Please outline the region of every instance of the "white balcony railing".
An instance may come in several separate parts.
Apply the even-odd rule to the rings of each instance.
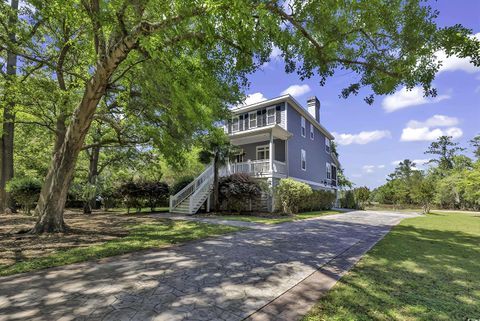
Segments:
[[[223,176],[229,175],[237,173],[245,173],[254,176],[265,176],[273,174],[286,175],[286,163],[278,161],[273,161],[273,172],[270,168],[270,160],[255,160],[253,161],[241,162],[235,163],[231,163],[226,166],[220,171],[220,175]]]

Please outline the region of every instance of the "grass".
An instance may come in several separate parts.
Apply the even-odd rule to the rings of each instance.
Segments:
[[[241,230],[243,228],[187,221],[160,220],[161,222],[136,224],[129,226],[129,235],[122,238],[115,239],[98,245],[94,245],[86,247],[79,247],[57,252],[42,258],[37,258],[31,259],[6,266],[0,266],[0,276],[3,276],[69,264],[119,255],[136,251],[162,247],[169,245],[176,244]]]
[[[244,215],[234,215],[236,214],[228,215],[210,215],[206,216],[212,218],[230,220],[250,222],[254,223],[271,224],[276,224],[295,221],[305,219],[318,217],[337,214],[343,213],[342,211],[328,210],[323,211],[317,211],[300,213],[292,216],[274,216],[270,217],[266,216]]]
[[[460,213],[435,212],[429,215],[405,220],[397,226],[381,241],[348,273],[337,284],[308,314],[302,321],[337,320],[406,320],[410,321],[425,320],[469,320],[480,319],[480,215]]]
[[[169,212],[169,207],[158,207],[154,208],[154,211],[151,211],[151,208],[141,208],[140,211],[136,211],[138,210],[134,208],[130,208],[130,214],[145,213],[160,213]],[[127,208],[112,208],[114,209],[109,209],[109,212],[119,213],[123,214],[127,214]]]

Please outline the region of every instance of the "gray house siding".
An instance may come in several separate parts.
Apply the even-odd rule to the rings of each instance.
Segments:
[[[306,135],[302,138],[301,131],[301,115],[289,104],[287,104],[287,130],[294,135],[287,141],[288,147],[288,172],[290,177],[314,182],[323,185],[323,182],[326,178],[326,162],[332,163],[333,160],[330,154],[325,151],[325,136],[314,126],[314,139],[310,139],[310,123],[308,119],[305,120],[306,124]],[[306,150],[306,170],[302,170],[301,165],[301,149]],[[319,187],[312,184],[313,189]]]
[[[269,145],[269,141],[263,141],[265,142],[254,143],[237,146],[244,151],[244,161],[252,160],[256,160],[256,147],[258,146]],[[285,162],[285,141],[277,139],[275,139],[274,142],[274,160],[279,160],[277,161]]]

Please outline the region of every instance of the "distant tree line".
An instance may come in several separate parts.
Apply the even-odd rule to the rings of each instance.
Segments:
[[[370,192],[369,200],[383,204],[390,204],[395,207],[406,206],[421,206],[426,214],[432,206],[448,209],[455,209],[476,210],[480,209],[480,134],[469,141],[473,151],[474,159],[462,154],[466,149],[453,141],[451,136],[440,136],[437,141],[432,142],[425,154],[434,156],[429,162],[430,166],[425,170],[419,170],[414,162],[408,159],[402,160],[389,176],[386,183]]]

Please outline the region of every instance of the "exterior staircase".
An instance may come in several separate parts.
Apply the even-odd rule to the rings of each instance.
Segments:
[[[206,201],[209,202],[209,198],[212,191],[213,179],[213,165],[209,165],[197,178],[176,194],[170,197],[170,212],[175,213],[180,213],[190,215],[195,214]]]

